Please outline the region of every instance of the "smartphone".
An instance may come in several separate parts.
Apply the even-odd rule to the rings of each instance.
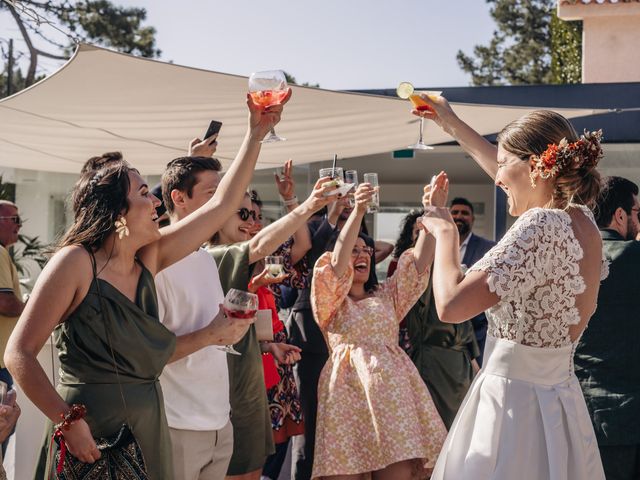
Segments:
[[[210,123],[208,128],[203,138],[203,140],[208,138],[215,134],[219,133],[220,130],[222,125],[222,122],[212,120]]]

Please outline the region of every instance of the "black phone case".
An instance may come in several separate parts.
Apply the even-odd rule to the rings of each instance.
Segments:
[[[210,123],[208,128],[203,139],[203,140],[219,132],[221,128],[222,124],[222,122],[212,120]]]

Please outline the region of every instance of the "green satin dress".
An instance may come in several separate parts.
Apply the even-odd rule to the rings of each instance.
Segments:
[[[176,336],[159,322],[156,291],[152,274],[143,265],[134,303],[109,283],[101,279],[94,279],[86,296],[74,312],[53,331],[60,361],[60,380],[56,390],[68,404],[81,403],[87,407],[87,421],[94,437],[111,436],[119,430],[123,423],[129,424],[142,450],[150,480],[165,480],[173,477],[170,437],[165,414],[163,396],[158,378],[175,348]],[[48,421],[45,441],[34,479],[39,480],[45,479],[46,458],[53,425]],[[109,332],[127,409],[123,405],[105,327],[110,328]],[[98,282],[107,315],[103,316],[97,289]]]
[[[430,278],[429,285],[405,318],[406,325],[408,329],[412,348],[410,355],[429,391],[436,407],[447,429],[450,428],[457,413],[474,378],[474,374],[471,361],[479,356],[480,352],[471,322],[467,321],[457,324],[447,324],[439,320],[432,291],[432,283]]]

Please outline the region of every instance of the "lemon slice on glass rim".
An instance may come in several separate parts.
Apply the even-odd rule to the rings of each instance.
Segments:
[[[396,90],[398,96],[402,99],[408,99],[414,92],[414,87],[411,83],[407,82],[404,82],[400,83]]]

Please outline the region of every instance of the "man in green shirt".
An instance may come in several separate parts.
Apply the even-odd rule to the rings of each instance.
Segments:
[[[594,427],[607,480],[628,480],[640,478],[640,368],[640,348],[637,343],[640,338],[640,304],[638,300],[638,274],[640,270],[640,243],[635,239],[640,231],[638,192],[638,186],[626,179],[619,177],[610,177],[605,180],[596,209],[596,221],[601,230],[604,254],[609,262],[609,275],[602,283],[599,291],[597,308],[579,343],[575,358],[575,372],[581,384]]]

